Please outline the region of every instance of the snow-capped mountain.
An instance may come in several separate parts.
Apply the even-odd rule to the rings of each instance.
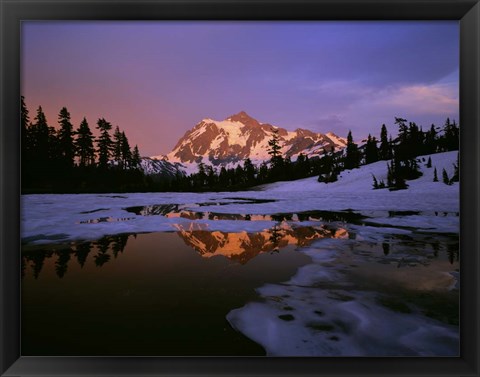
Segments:
[[[140,161],[141,168],[145,174],[150,175],[160,175],[163,177],[167,177],[172,178],[179,174],[182,175],[184,174],[184,170],[182,165],[178,163],[173,163],[166,160],[166,158],[159,159],[157,158],[151,159],[153,158],[143,157]]]
[[[207,118],[202,120],[184,135],[177,143],[173,150],[166,156],[158,156],[150,157],[154,160],[163,160],[167,162],[182,164],[187,172],[195,171],[199,161],[211,165],[218,166],[223,165],[234,166],[246,158],[250,158],[255,165],[270,159],[268,142],[272,137],[272,129],[278,129],[279,143],[282,147],[281,151],[283,155],[289,157],[294,161],[300,153],[311,157],[323,154],[325,150],[330,151],[332,147],[339,149],[346,147],[346,139],[339,137],[333,133],[322,134],[299,128],[294,131],[290,131],[267,123],[261,123],[243,111],[220,121]]]

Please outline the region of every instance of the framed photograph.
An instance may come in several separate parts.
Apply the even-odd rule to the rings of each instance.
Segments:
[[[480,6],[476,0],[388,1],[140,1],[1,1],[1,76],[1,291],[0,376],[81,375],[317,375],[478,376],[479,330],[479,244]]]

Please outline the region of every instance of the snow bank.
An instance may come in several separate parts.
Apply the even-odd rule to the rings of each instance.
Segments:
[[[280,284],[268,284],[256,290],[260,299],[228,313],[227,318],[233,327],[264,347],[268,356],[459,356],[459,328],[425,316],[417,308],[400,303],[398,297],[392,298],[384,293],[386,287],[395,286],[415,292],[447,291],[456,286],[456,279],[453,273],[443,272],[444,266],[427,269],[423,267],[431,260],[422,256],[405,254],[401,252],[382,258],[363,250],[362,243],[356,241],[324,239],[301,251],[312,257],[313,263],[300,268],[295,276],[288,281]],[[362,267],[363,263],[367,275],[360,275],[368,284],[350,279],[349,275]],[[400,270],[394,266],[407,259],[409,263]],[[377,282],[375,276],[381,277]]]
[[[333,192],[338,193],[346,193],[371,192],[373,187],[373,180],[372,175],[375,175],[379,182],[382,180],[387,181],[387,161],[378,161],[378,162],[362,166],[358,169],[346,170],[341,173],[337,182],[329,183],[318,183],[316,177],[287,182],[277,182],[272,184],[264,185],[263,189],[270,192],[301,191],[315,191],[320,194]],[[419,167],[423,174],[423,176],[415,180],[407,181],[409,188],[402,192],[428,193],[435,192],[458,194],[458,183],[451,186],[446,185],[441,182],[442,178],[442,169],[446,170],[449,177],[453,175],[454,169],[453,164],[456,163],[458,151],[447,152],[417,157]],[[436,166],[439,182],[433,182],[434,170]],[[427,168],[426,165],[429,157],[432,161],[432,168]],[[386,189],[373,191],[389,191]]]

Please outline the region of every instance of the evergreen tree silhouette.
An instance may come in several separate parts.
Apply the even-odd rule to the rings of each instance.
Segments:
[[[368,164],[378,161],[378,154],[377,143],[375,137],[372,138],[370,134],[369,133],[367,140],[365,148],[365,163]]]
[[[24,96],[21,96],[21,140],[21,169],[22,185],[30,185],[32,181],[32,170],[34,170],[33,163],[33,143],[34,141],[32,133],[32,127],[30,123],[29,111],[26,105]]]
[[[272,160],[279,156],[281,147],[279,144],[279,138],[278,129],[272,127],[271,131],[272,135],[270,140],[268,142],[269,148],[268,152],[271,156]],[[270,162],[274,163],[274,160]]]
[[[79,166],[84,167],[94,165],[95,161],[95,151],[93,143],[94,139],[93,135],[90,129],[87,121],[85,117],[84,117],[75,133],[76,137],[74,143],[76,154],[79,158]]]
[[[114,160],[119,168],[123,168],[122,149],[122,143],[123,139],[122,134],[118,126],[116,126],[113,136],[113,141],[112,156]]]
[[[219,183],[220,187],[227,187],[229,184],[228,180],[228,176],[227,169],[226,170],[225,166],[222,166],[220,170],[219,177]]]
[[[63,250],[59,250],[55,253],[58,255],[58,259],[55,263],[55,269],[56,273],[59,278],[63,278],[67,271],[68,267],[68,263],[70,259],[70,254],[71,250],[69,249],[61,249]]]
[[[86,260],[91,250],[92,246],[91,242],[83,242],[77,245],[74,253],[81,268],[85,265]]]
[[[256,169],[249,157],[244,160],[244,170],[246,182],[249,186],[250,185],[254,184],[255,180]]]
[[[206,184],[207,176],[206,172],[205,165],[203,162],[199,162],[197,165],[197,169],[198,171],[196,175],[195,174],[196,179],[195,186],[197,186],[197,188],[201,188],[205,186]]]
[[[449,181],[448,175],[445,169],[443,169],[442,172],[442,177],[443,183],[447,184],[448,186],[450,183],[450,179]]]
[[[357,168],[359,167],[360,159],[360,155],[359,153],[357,144],[353,142],[352,132],[350,130],[347,137],[346,155],[345,158],[345,164],[344,162],[345,169],[350,169]]]
[[[212,188],[216,186],[217,184],[217,177],[216,172],[213,166],[209,165],[206,168],[206,174],[207,186],[210,188]]]
[[[110,260],[110,256],[108,253],[110,247],[111,239],[108,237],[103,237],[96,242],[96,246],[98,247],[98,252],[94,257],[94,262],[97,267],[101,267],[102,266]]]
[[[60,127],[58,134],[59,153],[61,160],[61,165],[66,169],[71,169],[74,164],[74,159],[75,153],[73,135],[73,126],[71,122],[71,117],[66,107],[63,107],[60,111],[58,116],[58,120]]]
[[[451,122],[448,117],[443,128],[444,134],[442,142],[443,150],[445,151],[458,150],[459,146],[459,129],[455,121]]]
[[[121,147],[120,145],[121,152],[121,156],[123,167],[126,168],[130,167],[132,164],[132,154],[128,140],[127,136],[126,136],[125,132],[121,132]]]
[[[29,121],[30,121],[28,108],[27,107],[25,103],[25,99],[24,96],[21,96],[21,140],[22,160],[27,160],[29,150],[28,141],[28,131]]]
[[[132,156],[132,166],[137,169],[140,168],[141,157],[140,156],[139,150],[137,145],[135,145]]]
[[[425,153],[427,154],[431,154],[436,153],[437,147],[437,132],[434,124],[432,124],[429,131],[426,132],[425,137]]]
[[[39,106],[32,129],[35,142],[33,146],[36,160],[38,164],[43,165],[48,163],[50,157],[51,145],[50,131],[47,122],[46,117],[41,106]]]
[[[384,160],[388,160],[392,158],[391,143],[388,139],[388,133],[385,124],[383,124],[381,128],[380,142],[379,155],[379,159]]]
[[[264,183],[267,181],[268,175],[268,167],[266,162],[264,160],[260,165],[259,169],[258,178],[258,179],[260,183]]]
[[[97,138],[98,164],[99,168],[103,169],[107,169],[109,160],[112,154],[112,145],[113,143],[109,133],[109,132],[113,126],[103,118],[100,118],[97,123],[97,128],[100,132],[100,136]]]
[[[32,266],[33,270],[33,275],[35,279],[38,279],[40,273],[43,268],[45,260],[47,256],[47,254],[42,252],[35,252],[37,253],[32,253],[32,257],[29,259],[33,262]]]
[[[278,132],[280,131],[276,128],[272,127],[271,131],[272,135],[270,140],[268,142],[269,150],[268,148],[268,153],[271,157],[270,161],[271,165],[271,172],[274,177],[276,172],[277,173],[283,162],[283,159],[280,151],[281,149],[279,136]]]

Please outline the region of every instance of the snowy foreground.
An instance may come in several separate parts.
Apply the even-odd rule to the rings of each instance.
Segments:
[[[413,307],[406,310],[395,310],[379,301],[390,293],[380,291],[385,286],[401,287],[402,291],[432,294],[450,294],[458,289],[458,272],[448,263],[439,262],[431,256],[428,242],[443,237],[447,245],[459,232],[459,184],[446,185],[441,182],[443,168],[452,177],[457,151],[431,155],[432,168],[425,167],[428,156],[419,164],[424,176],[408,183],[409,189],[391,192],[387,189],[372,190],[372,174],[386,181],[386,161],[380,162],[342,173],[338,182],[327,184],[317,182],[316,177],[290,182],[277,182],[252,191],[213,193],[162,193],[63,195],[28,195],[22,197],[22,240],[24,244],[43,244],[76,240],[95,240],[107,235],[126,233],[173,232],[181,228],[228,232],[260,232],[278,225],[278,221],[265,215],[283,213],[297,214],[306,211],[351,211],[363,215],[369,222],[362,224],[344,222],[341,227],[356,235],[355,239],[321,239],[299,250],[311,257],[312,262],[300,268],[290,280],[280,284],[268,284],[257,289],[258,300],[232,310],[226,317],[233,327],[264,347],[268,355],[339,356],[458,356],[458,327],[424,315]],[[413,247],[401,240],[406,236],[423,243],[423,251],[412,253]],[[383,255],[381,248],[387,242],[397,251]],[[282,221],[293,227],[298,226],[298,218],[293,215],[292,220]],[[247,221],[244,216],[231,219],[220,214],[250,215]],[[433,166],[436,167],[440,182],[433,182]],[[196,211],[204,214],[201,218],[192,216]],[[368,281],[379,289],[363,285]],[[360,283],[352,284],[358,278]]]
[[[280,182],[263,186],[260,191],[209,193],[167,193],[31,195],[22,196],[22,237],[25,241],[39,243],[55,240],[93,240],[105,235],[162,231],[175,231],[175,224],[186,228],[193,223],[202,224],[206,230],[235,231],[260,231],[276,224],[272,221],[235,221],[200,219],[193,220],[181,217],[148,216],[136,215],[124,209],[130,207],[169,204],[182,204],[185,210],[235,214],[259,214],[294,213],[313,210],[332,211],[354,210],[367,213],[375,211],[372,221],[397,226],[411,226],[416,228],[444,232],[459,232],[459,217],[432,216],[434,212],[459,212],[459,183],[447,186],[441,182],[433,182],[433,167],[429,169],[420,164],[424,175],[416,180],[408,182],[409,189],[391,192],[387,189],[372,190],[372,173],[380,180],[386,180],[386,161],[381,161],[361,168],[343,172],[338,181],[330,184],[318,183],[315,177],[289,182]],[[431,155],[432,165],[436,166],[440,181],[442,169],[446,169],[450,177],[453,173],[453,164],[456,160],[457,151]],[[397,218],[380,211],[405,211],[428,212],[428,214],[414,214]],[[274,201],[263,203],[253,203],[245,199],[270,199]]]

